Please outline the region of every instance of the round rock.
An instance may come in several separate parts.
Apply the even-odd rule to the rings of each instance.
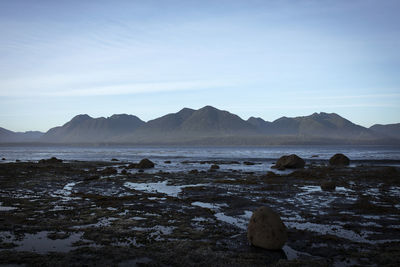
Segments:
[[[344,154],[338,153],[331,157],[329,161],[329,164],[333,166],[348,166],[350,163],[350,159],[346,156]]]
[[[290,168],[288,169],[300,168],[304,168],[305,164],[305,161],[301,158],[298,156],[294,154],[290,154],[292,155],[286,155],[279,158],[274,167],[274,168],[281,169]]]
[[[287,231],[285,226],[280,218],[278,214],[271,209],[267,207],[261,207],[254,211],[251,217],[249,222],[247,235],[249,241],[252,245],[270,250],[277,250],[281,249],[287,240]]]
[[[145,169],[154,168],[155,164],[151,161],[149,159],[145,158],[146,159],[142,159],[137,165],[136,168],[143,169]]]

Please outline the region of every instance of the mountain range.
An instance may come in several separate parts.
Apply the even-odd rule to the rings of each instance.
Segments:
[[[289,118],[283,117],[271,122],[266,121],[260,118],[251,117],[247,120],[243,120],[238,116],[227,111],[220,110],[210,106],[206,106],[197,110],[185,108],[176,113],[171,113],[156,119],[145,122],[133,115],[120,114],[105,118],[93,118],[87,115],[77,115],[64,125],[52,128],[45,133],[37,132],[28,132],[22,133],[10,131],[0,127],[0,143],[18,143],[23,142],[67,144],[126,144],[149,145],[273,145],[296,144],[400,144],[400,124],[377,125],[367,128],[357,125],[335,113],[317,113],[307,116]]]

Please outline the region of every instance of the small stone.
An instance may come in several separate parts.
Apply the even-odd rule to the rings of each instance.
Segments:
[[[324,191],[334,191],[336,187],[336,184],[335,183],[331,181],[326,181],[328,182],[323,182],[320,187],[322,187],[320,188]]]
[[[215,164],[214,164],[210,166],[210,170],[215,170],[220,169],[219,165]]]
[[[115,168],[111,167],[108,167],[106,168],[100,172],[103,175],[113,175],[118,173],[118,172]]]

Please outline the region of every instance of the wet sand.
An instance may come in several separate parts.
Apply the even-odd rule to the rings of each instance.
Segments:
[[[326,167],[324,161],[319,161],[303,170],[278,173],[246,172],[224,168],[210,172],[173,172],[139,173],[137,169],[124,170],[129,162],[86,162],[48,163],[21,162],[0,164],[0,264],[15,264],[49,266],[60,265],[133,266],[137,265],[160,266],[216,265],[221,266],[343,266],[362,265],[397,266],[400,261],[400,168],[386,166],[381,162],[372,166],[370,162],[359,162],[353,167],[338,168]],[[278,212],[288,229],[288,242],[281,251],[269,251],[249,246],[246,237],[247,224],[253,210],[265,204]],[[327,181],[333,181],[337,188],[333,191],[322,191],[320,185]]]

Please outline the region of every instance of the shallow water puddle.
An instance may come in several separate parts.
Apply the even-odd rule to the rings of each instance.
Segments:
[[[66,184],[63,188],[63,189],[56,190],[53,194],[49,194],[53,197],[58,197],[62,198],[63,201],[76,200],[81,198],[75,197],[70,197],[70,196],[72,193],[73,188],[76,184],[83,183],[81,182],[73,182]]]
[[[300,193],[297,195],[302,195],[317,192],[326,192],[322,190],[320,186],[308,185],[305,186],[303,186],[297,187],[300,189],[306,192]],[[352,190],[344,187],[340,187],[338,186],[334,189],[336,190],[331,192],[342,192],[349,193],[354,191]]]
[[[17,245],[13,250],[22,251],[30,251],[40,253],[42,254],[50,252],[68,252],[78,247],[72,247],[73,243],[78,241],[82,239],[83,232],[71,233],[67,238],[61,239],[51,239],[47,237],[50,232],[46,231],[42,231],[34,234],[25,234],[22,240],[16,237],[10,232],[1,232],[0,235],[1,239],[6,242],[11,242]]]
[[[244,214],[237,217],[234,217],[226,215],[222,212],[219,212],[222,206],[223,207],[228,207],[230,206],[225,203],[221,204],[208,203],[196,201],[196,202],[191,203],[192,206],[197,206],[203,208],[207,208],[217,212],[213,215],[215,216],[217,220],[230,224],[231,224],[241,229],[247,229],[247,225],[250,218],[252,214],[252,212],[248,211],[244,211]]]
[[[312,257],[314,257],[308,253],[302,252],[295,250],[287,245],[284,245],[282,249],[285,253],[288,260],[292,260],[297,259],[303,256]]]
[[[191,205],[200,207],[205,208],[213,209],[214,210],[218,210],[222,207],[229,207],[229,205],[225,204],[226,203],[220,204],[208,203],[196,201],[196,202],[191,203]]]
[[[177,227],[173,226],[169,226],[157,225],[158,226],[150,227],[134,227],[130,228],[134,231],[143,232],[150,232],[148,236],[149,238],[153,238],[156,241],[161,241],[166,240],[161,236],[167,236],[172,234],[173,232]]]
[[[11,211],[17,209],[17,207],[6,206],[2,206],[2,204],[4,203],[0,202],[0,211]]]
[[[168,185],[168,180],[164,181],[155,183],[140,183],[126,182],[125,181],[124,186],[130,189],[151,193],[162,193],[172,197],[178,197],[178,194],[182,192],[182,188],[204,186],[208,184],[202,184],[182,185],[178,186],[174,185]]]
[[[339,225],[328,225],[312,223],[308,222],[304,223],[287,221],[285,224],[288,228],[295,228],[299,230],[303,230],[320,233],[324,235],[328,234],[353,241],[354,242],[372,244],[391,242],[397,242],[400,240],[370,240],[366,238],[369,234],[373,234],[374,232],[365,231],[364,230],[362,234],[358,234],[353,231],[344,229]]]
[[[83,229],[93,227],[107,227],[111,225],[113,221],[119,220],[117,219],[119,218],[111,217],[102,217],[104,218],[100,218],[97,223],[92,224],[82,225],[73,226],[72,229]]]

